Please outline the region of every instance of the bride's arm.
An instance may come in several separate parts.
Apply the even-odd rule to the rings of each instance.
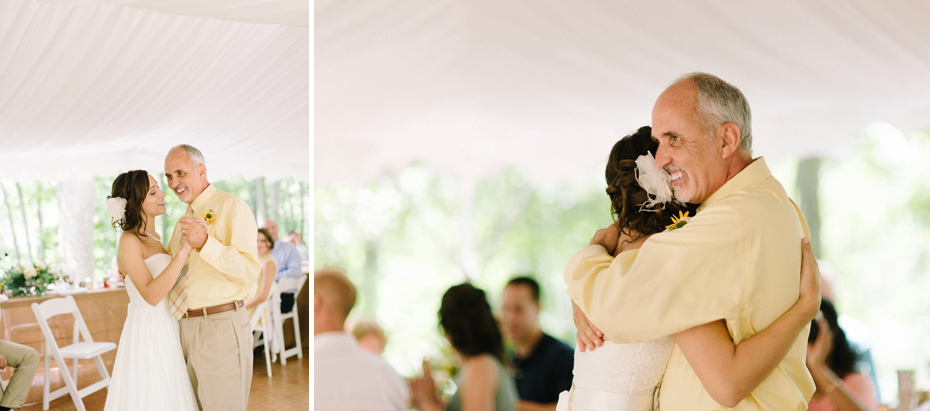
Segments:
[[[141,295],[150,305],[155,306],[167,295],[179,277],[180,272],[187,263],[192,247],[184,241],[182,248],[163,272],[153,279],[152,275],[145,264],[142,255],[142,243],[133,233],[123,232],[119,242],[117,260],[120,271],[128,275],[134,285]]]
[[[767,328],[734,346],[723,319],[698,326],[674,335],[675,341],[705,388],[714,400],[727,407],[734,407],[754,390],[772,372],[785,356],[799,335],[814,318],[819,310],[821,300],[819,274],[809,242],[802,243],[802,260],[799,301]]]

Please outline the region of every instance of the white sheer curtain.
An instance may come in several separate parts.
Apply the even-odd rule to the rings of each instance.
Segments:
[[[63,181],[58,184],[57,194],[60,212],[59,224],[61,259],[63,263],[64,272],[73,276],[72,281],[78,282],[88,277],[93,278],[94,268],[93,241],[94,225],[93,219],[95,208],[95,204],[101,200],[95,194],[95,183],[93,179],[74,179]]]

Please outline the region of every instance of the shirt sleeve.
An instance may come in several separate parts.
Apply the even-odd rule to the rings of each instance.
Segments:
[[[576,253],[567,264],[564,273],[569,295],[593,323],[611,340],[618,343],[634,343],[669,335],[709,322],[726,319],[730,330],[738,329],[740,308],[747,284],[746,275],[749,265],[744,223],[731,207],[722,204],[707,208],[688,222],[685,227],[651,236],[638,251],[625,252],[613,259],[600,245],[590,246]]]
[[[290,244],[284,251],[283,259],[282,263],[277,272],[277,278],[293,278],[302,276],[301,268],[302,264],[301,257],[295,246],[288,243],[282,243],[285,244]]]
[[[257,225],[248,207],[236,201],[229,201],[226,205],[223,215],[228,218],[218,219],[217,224],[227,224],[226,231],[229,238],[229,244],[225,244],[212,235],[208,236],[207,242],[200,251],[200,257],[207,263],[233,280],[242,283],[251,283],[256,281],[260,270],[260,265],[257,258],[257,248],[256,239]]]

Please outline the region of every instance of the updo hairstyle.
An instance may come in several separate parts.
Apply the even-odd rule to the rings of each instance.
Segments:
[[[142,211],[142,205],[147,195],[149,188],[148,172],[144,170],[133,170],[120,174],[114,181],[111,190],[111,194],[108,198],[120,197],[126,200],[125,218],[121,220],[112,222],[114,228],[118,227],[125,232],[132,232],[142,239],[146,238],[143,229],[147,223]]]
[[[671,218],[686,210],[686,205],[673,201],[662,204],[657,204],[651,208],[640,211],[641,205],[650,199],[647,193],[639,184],[636,179],[637,166],[635,161],[639,156],[651,153],[654,157],[659,144],[651,138],[651,127],[643,126],[635,133],[623,138],[615,144],[611,151],[607,164],[605,174],[607,185],[606,191],[611,199],[611,210],[621,231],[634,241],[644,235],[649,235],[664,231],[667,225],[672,223]]]
[[[483,354],[488,354],[494,357],[503,364],[508,363],[504,357],[503,340],[497,321],[493,315],[484,291],[467,283],[463,283],[449,288],[442,297],[439,313],[440,325],[448,336],[451,344],[457,351],[467,357]]]

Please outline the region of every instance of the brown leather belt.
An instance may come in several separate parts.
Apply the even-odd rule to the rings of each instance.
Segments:
[[[188,310],[182,317],[186,318],[205,316],[216,314],[236,309],[244,306],[244,302],[241,300],[211,307],[204,307],[204,308]]]

